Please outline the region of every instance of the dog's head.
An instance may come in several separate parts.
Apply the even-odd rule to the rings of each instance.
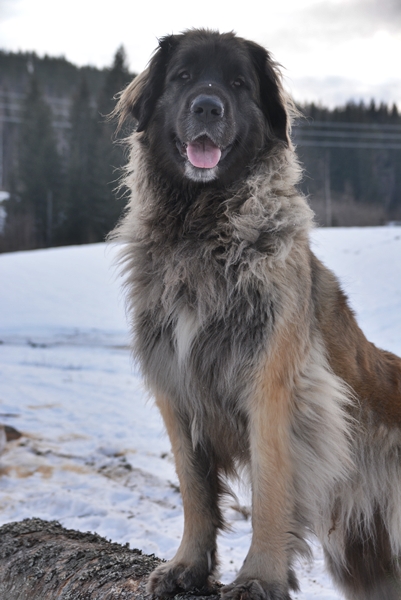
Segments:
[[[133,80],[122,94],[117,109],[121,122],[131,115],[137,120],[137,132],[144,132],[144,137],[159,168],[171,177],[183,177],[196,182],[208,182],[217,180],[225,184],[234,181],[262,150],[275,144],[288,145],[288,117],[278,72],[267,51],[255,43],[237,37],[232,33],[225,34],[204,30],[191,30],[179,35],[172,35],[162,38],[146,70]]]

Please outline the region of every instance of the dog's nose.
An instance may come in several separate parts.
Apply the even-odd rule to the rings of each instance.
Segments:
[[[198,118],[205,123],[218,120],[222,118],[224,114],[224,106],[221,100],[216,96],[201,94],[194,99],[190,107],[191,112]]]

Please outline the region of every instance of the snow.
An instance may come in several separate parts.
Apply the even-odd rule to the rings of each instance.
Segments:
[[[0,458],[0,524],[33,516],[59,520],[65,527],[94,531],[108,538],[165,558],[173,557],[182,533],[182,506],[169,443],[159,415],[143,388],[140,374],[129,356],[127,327],[120,280],[113,266],[116,249],[100,244],[0,255],[0,423],[11,425],[24,433],[23,437],[7,444]],[[316,229],[313,233],[313,248],[320,258],[335,271],[347,292],[360,324],[370,340],[388,350],[401,354],[401,268],[401,228]],[[225,514],[233,530],[219,537],[222,582],[230,582],[240,567],[249,545],[251,528],[246,510],[228,500]],[[294,600],[340,600],[324,568],[321,547],[315,542],[313,564],[301,563],[297,567],[302,592],[293,595]],[[240,491],[241,504],[250,505],[245,485]]]

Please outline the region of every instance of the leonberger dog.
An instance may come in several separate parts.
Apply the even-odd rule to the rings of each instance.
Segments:
[[[131,151],[125,181],[131,193],[128,210],[113,236],[123,242],[122,254],[133,337],[133,351],[164,420],[174,454],[184,509],[184,533],[175,558],[159,566],[149,578],[148,592],[161,598],[186,590],[206,588],[217,566],[216,534],[225,527],[220,498],[228,491],[226,480],[245,465],[249,473],[252,492],[252,543],[235,581],[221,590],[224,600],[289,600],[291,590],[298,590],[293,561],[309,553],[308,536],[314,533],[322,543],[328,570],[346,598],[356,600],[400,600],[401,594],[401,359],[370,344],[358,326],[337,279],[311,252],[309,236],[314,216],[297,186],[302,174],[290,138],[292,103],[284,92],[278,67],[263,47],[232,34],[200,29],[163,37],[147,68],[122,92],[116,110],[121,123],[133,116],[136,128],[129,138]]]

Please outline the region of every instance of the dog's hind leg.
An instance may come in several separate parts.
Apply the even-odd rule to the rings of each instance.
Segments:
[[[388,532],[378,511],[371,526],[367,526],[363,524],[350,525],[342,529],[338,523],[333,531],[326,540],[322,540],[327,566],[338,588],[342,590],[347,600],[401,600],[401,582],[400,559],[393,556]]]
[[[213,453],[200,445],[193,447],[190,431],[190,424],[185,416],[181,415],[167,399],[158,397],[157,404],[163,417],[170,439],[175,459],[177,474],[179,479],[184,511],[184,529],[182,541],[174,558],[156,569],[150,577],[147,588],[148,592],[156,596],[168,596],[180,591],[203,587],[207,584],[209,575],[213,574],[216,566],[216,538],[218,529],[223,529],[223,520],[218,504],[218,498],[224,491],[224,487],[219,478]]]

